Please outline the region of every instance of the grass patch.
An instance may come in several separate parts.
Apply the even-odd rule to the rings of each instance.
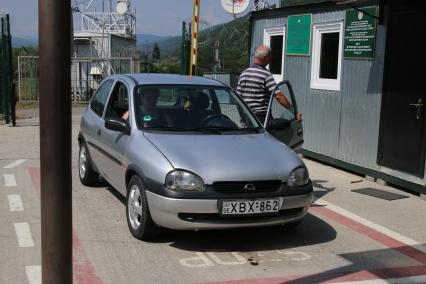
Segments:
[[[39,101],[19,101],[16,106],[16,110],[35,109],[39,108]],[[72,107],[86,107],[88,104],[88,102],[72,102]]]

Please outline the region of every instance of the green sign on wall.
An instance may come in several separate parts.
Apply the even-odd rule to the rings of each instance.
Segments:
[[[344,56],[347,58],[374,58],[377,20],[372,16],[377,16],[377,7],[362,8],[365,13],[352,9],[346,11],[345,29],[344,52]]]
[[[287,55],[310,55],[311,35],[311,19],[312,17],[311,14],[304,15],[288,16],[288,28],[287,51]]]

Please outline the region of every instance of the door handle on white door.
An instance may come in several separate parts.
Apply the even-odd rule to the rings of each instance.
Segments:
[[[423,106],[423,101],[420,97],[420,99],[418,99],[418,103],[416,104],[409,104],[409,106],[412,106],[417,108],[417,115],[416,119],[419,120],[420,120],[421,116],[421,112],[424,105]]]

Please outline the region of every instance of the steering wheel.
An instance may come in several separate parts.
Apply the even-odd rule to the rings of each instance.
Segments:
[[[216,119],[221,118],[223,118],[227,120],[231,120],[226,115],[222,114],[216,114],[218,113],[209,115],[202,120],[199,125],[204,126],[209,122]]]

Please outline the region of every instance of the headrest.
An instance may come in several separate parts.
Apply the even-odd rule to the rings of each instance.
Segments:
[[[160,93],[158,88],[148,87],[150,88],[144,88],[143,91],[143,95],[154,96],[159,96],[159,92]]]
[[[193,101],[196,107],[200,109],[206,109],[209,107],[210,103],[209,97],[205,94],[206,93],[201,92],[199,94],[198,92],[198,97],[193,97]]]

